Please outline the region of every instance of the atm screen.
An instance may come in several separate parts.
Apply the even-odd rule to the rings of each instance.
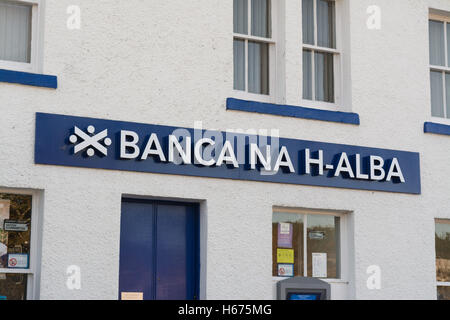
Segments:
[[[319,293],[289,293],[287,297],[287,300],[320,300],[321,294]]]

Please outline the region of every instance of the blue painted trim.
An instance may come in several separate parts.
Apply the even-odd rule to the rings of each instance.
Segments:
[[[443,135],[450,135],[450,125],[446,125],[437,123],[429,122],[425,122],[424,125],[424,133],[431,133]]]
[[[311,108],[307,108],[298,106],[282,105],[243,100],[231,98],[227,98],[226,105],[227,110],[234,110],[247,112],[251,112],[274,115],[307,119],[326,121],[358,125],[360,124],[360,119],[358,114],[354,113],[343,112],[323,110]]]
[[[57,89],[57,76],[38,74],[25,72],[15,71],[0,69],[0,82],[4,82],[11,83],[33,86],[50,88]]]

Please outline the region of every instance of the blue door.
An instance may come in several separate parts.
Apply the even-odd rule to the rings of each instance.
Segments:
[[[143,293],[144,300],[193,300],[198,298],[199,282],[199,216],[197,204],[191,204],[126,199],[122,200],[121,221],[120,252],[119,300],[123,293]]]

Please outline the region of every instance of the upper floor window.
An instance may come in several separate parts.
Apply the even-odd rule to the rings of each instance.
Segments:
[[[233,0],[234,12],[233,26],[234,40],[233,46],[234,68],[234,89],[252,94],[267,95],[271,95],[273,90],[271,82],[274,71],[272,67],[273,61],[275,41],[272,36],[273,35],[272,28],[273,13],[271,0]]]
[[[38,13],[40,0],[16,0],[12,1],[6,0],[0,0],[0,68],[31,72],[36,71],[38,26]]]
[[[330,103],[336,103],[336,93],[335,82],[337,70],[337,64],[340,52],[337,50],[336,39],[336,5],[334,0],[302,0],[302,18],[303,40],[303,99],[319,101]]]
[[[429,21],[429,41],[430,63],[431,102],[431,112],[433,117],[450,118],[450,56],[449,52],[450,46],[450,17],[436,15],[432,14]]]

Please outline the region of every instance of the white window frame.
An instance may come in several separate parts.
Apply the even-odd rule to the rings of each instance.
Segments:
[[[438,287],[450,287],[450,282],[441,282],[436,280],[437,277],[435,275],[436,291]],[[436,224],[437,223],[450,223],[450,219],[446,218],[436,218],[435,221],[435,226]],[[436,257],[435,259],[435,264],[436,262]]]
[[[441,66],[433,65],[429,64],[429,71],[435,71],[439,72],[443,75],[443,79],[442,83],[443,87],[443,99],[444,117],[437,117],[432,115],[431,104],[431,96],[430,97],[430,104],[429,113],[431,121],[446,124],[450,124],[450,118],[447,118],[447,110],[446,105],[447,101],[446,92],[446,83],[445,74],[450,72],[450,64],[448,67],[448,58],[450,54],[448,51],[447,42],[448,36],[450,39],[450,35],[447,32],[447,24],[450,24],[450,13],[447,15],[436,13],[432,10],[430,10],[429,18],[428,20],[438,21],[444,23],[444,42],[445,58],[445,62],[446,66]],[[431,77],[429,78],[430,84],[430,89],[431,91]],[[430,90],[430,95],[432,94]]]
[[[14,61],[0,60],[0,69],[5,69],[9,70],[26,72],[37,73],[40,71],[39,61],[40,57],[40,35],[43,8],[43,0],[7,0],[10,2],[22,4],[32,5],[31,30],[30,62],[31,63],[16,62]]]
[[[41,193],[37,190],[19,189],[12,189],[0,188],[0,193],[32,196],[31,227],[30,251],[29,256],[29,269],[0,268],[0,273],[9,274],[23,274],[27,275],[27,287],[26,300],[38,300],[40,296],[40,272],[41,250],[41,246],[42,232],[40,214],[42,210],[40,206]]]
[[[278,25],[278,20],[279,0],[270,0],[271,16],[271,38],[259,37],[251,35],[251,0],[248,0],[248,16],[247,20],[248,24],[248,35],[233,32],[233,40],[245,40],[245,90],[239,90],[233,89],[233,97],[238,99],[260,101],[258,102],[276,103],[277,90],[276,86],[277,82],[277,68],[276,68],[278,56],[277,51]],[[252,93],[248,91],[248,41],[253,41],[267,43],[269,46],[269,95]]]
[[[339,267],[340,273],[339,278],[318,278],[329,283],[348,283],[350,269],[349,260],[350,249],[348,245],[349,241],[349,217],[351,212],[346,211],[334,210],[311,209],[295,208],[290,208],[274,206],[272,211],[272,215],[278,212],[299,214],[303,216],[303,243],[305,244],[303,248],[303,277],[308,277],[307,272],[308,261],[307,248],[307,215],[322,215],[340,217],[340,234],[338,247],[339,249]],[[272,276],[273,281],[278,281],[285,280],[285,277]]]
[[[302,106],[306,107],[331,110],[336,111],[342,109],[343,84],[343,69],[342,65],[343,61],[342,56],[342,10],[342,0],[330,0],[335,2],[335,44],[336,48],[321,47],[321,46],[307,44],[303,43],[303,32],[301,32],[301,51],[303,57],[303,49],[312,50],[312,100],[304,99],[303,88],[303,84],[301,87],[301,102]],[[315,61],[314,52],[321,52],[333,54],[334,91],[334,102],[332,103],[323,101],[315,100]],[[314,29],[314,43],[317,44],[317,2],[314,0],[313,3],[314,11],[313,9]],[[300,7],[301,12],[300,16],[303,21],[303,16],[302,5]],[[302,68],[301,77],[303,83],[303,65]]]

